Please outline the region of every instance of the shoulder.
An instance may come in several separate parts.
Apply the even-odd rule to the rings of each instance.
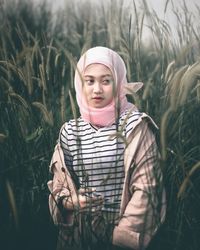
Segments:
[[[120,118],[121,122],[127,123],[126,124],[135,122],[136,121],[141,117],[143,113],[142,113],[137,110],[132,111],[128,110],[126,111],[122,114]]]
[[[77,119],[72,119],[67,122],[64,123],[61,127],[60,132],[60,136],[64,136],[67,137],[67,135],[75,135],[79,132],[81,131],[85,131],[89,125],[87,122],[85,122],[81,117]]]
[[[121,123],[124,128],[126,132],[126,136],[129,136],[130,133],[136,129],[136,127],[141,126],[144,124],[145,124],[149,127],[153,127],[154,129],[158,129],[157,125],[155,123],[151,117],[147,114],[143,112],[137,111],[137,110],[135,111],[127,111],[122,114],[121,119]]]

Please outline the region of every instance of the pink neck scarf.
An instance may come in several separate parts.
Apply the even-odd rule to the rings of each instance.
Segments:
[[[90,49],[82,55],[80,59],[77,64],[77,68],[75,74],[75,83],[76,97],[80,112],[83,120],[94,125],[102,127],[111,126],[117,119],[125,110],[130,109],[137,110],[137,108],[132,104],[128,102],[126,96],[127,92],[136,92],[142,85],[142,83],[127,83],[126,72],[126,68],[123,60],[117,53],[112,50],[105,47],[95,47]],[[113,101],[108,105],[102,108],[94,108],[89,106],[83,93],[83,84],[82,75],[87,66],[95,63],[99,63],[104,65],[108,67],[111,71],[116,84],[117,94]]]

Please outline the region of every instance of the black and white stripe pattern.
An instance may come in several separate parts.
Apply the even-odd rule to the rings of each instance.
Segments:
[[[118,212],[120,204],[124,178],[124,156],[125,144],[122,137],[115,136],[117,130],[121,131],[121,135],[127,138],[134,127],[134,122],[136,122],[141,115],[141,113],[135,111],[130,114],[126,112],[120,116],[118,130],[116,124],[109,127],[105,127],[98,129],[79,118],[76,124],[75,120],[71,120],[67,123],[65,125],[60,134],[60,140],[64,153],[66,166],[74,173],[78,180],[81,187],[94,188],[104,196],[106,202],[105,205],[104,210]],[[127,120],[125,120],[128,114],[129,116]],[[124,125],[124,121],[126,121],[125,127]]]

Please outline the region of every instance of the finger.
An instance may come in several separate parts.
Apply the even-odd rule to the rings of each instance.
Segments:
[[[87,197],[83,196],[84,198],[79,202],[83,203],[83,205],[87,207],[87,206],[90,207],[95,207],[101,205],[103,205],[104,201],[102,198]]]
[[[79,194],[78,198],[80,207],[82,208],[86,207],[90,207],[98,205],[103,203],[103,200],[101,199],[93,199],[94,197],[93,198],[85,195],[83,194]]]
[[[91,199],[92,202],[95,203],[100,203],[104,202],[104,197],[102,196],[92,196]]]
[[[95,199],[88,197],[80,195],[79,194],[80,199],[79,197],[79,204],[81,209],[84,208],[93,208],[93,207],[95,208],[99,206],[102,207],[104,202],[105,201],[99,198],[97,200],[95,197]]]
[[[93,216],[95,214],[96,215],[100,215],[101,213],[102,206],[94,206],[96,207],[92,206],[93,207],[89,206],[90,207],[84,207],[79,209],[80,214],[81,213],[86,213],[84,212],[89,213]]]
[[[87,207],[91,207],[102,206],[104,202],[104,198],[101,196],[96,197],[88,196],[87,196],[83,194],[79,194],[78,198],[80,207],[81,209]]]
[[[80,188],[78,191],[78,193],[83,195],[84,194],[91,193],[97,190],[94,188]]]

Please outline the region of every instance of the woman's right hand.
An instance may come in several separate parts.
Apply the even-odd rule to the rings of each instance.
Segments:
[[[64,208],[68,210],[77,210],[80,212],[87,212],[98,213],[100,210],[101,212],[102,205],[103,207],[104,198],[102,195],[98,195],[98,196],[92,194],[95,192],[95,189],[81,188],[78,192],[78,198],[74,196],[66,197],[62,202]]]

